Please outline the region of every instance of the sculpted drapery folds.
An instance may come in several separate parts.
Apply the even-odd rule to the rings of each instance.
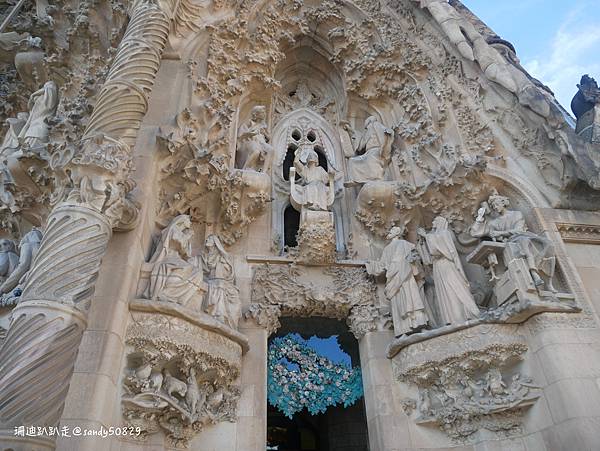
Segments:
[[[426,238],[426,251],[432,256],[425,259],[432,262],[434,284],[441,325],[462,323],[470,319],[479,318],[480,312],[471,294],[468,281],[464,271],[455,245],[452,231],[448,229],[448,221],[440,215],[433,220],[433,229],[426,234],[422,229],[418,232]]]
[[[269,139],[266,121],[266,107],[260,104],[252,109],[250,119],[240,127],[238,138],[238,151],[236,155],[236,167],[260,172],[264,172],[268,171],[270,161],[273,151],[272,147],[269,143]]]
[[[239,297],[239,291],[235,284],[235,276],[233,262],[231,258],[216,235],[210,235],[205,242],[205,248],[202,260],[205,273],[207,277],[208,289],[204,308],[206,312],[218,320],[226,324],[237,330],[239,320],[241,316],[241,303]]]
[[[391,159],[392,145],[394,138],[394,132],[379,121],[373,116],[369,116],[365,122],[365,130],[356,147],[356,151],[357,155],[348,159],[348,181],[345,185],[350,185],[363,184],[369,181],[379,181],[384,180],[385,173],[388,165]]]
[[[313,150],[309,149],[306,155],[302,155],[301,151],[297,151],[294,161],[294,167],[290,169],[290,199],[295,208],[300,212],[303,208],[314,211],[329,211],[334,199],[333,176],[332,172],[328,173],[320,166],[317,153]],[[297,172],[300,177],[300,183],[296,183],[295,178]]]
[[[384,248],[380,261],[368,262],[366,267],[368,273],[376,275],[385,273],[386,277],[385,295],[390,302],[395,336],[399,336],[419,330],[428,324],[428,320],[425,308],[422,289],[424,276],[415,263],[419,258],[414,244],[402,239],[404,231],[401,227],[393,227],[387,237],[392,241]],[[418,280],[422,283],[420,287]]]
[[[159,243],[149,263],[153,265],[149,278],[149,282],[144,295],[148,299],[157,301],[174,302],[186,306],[196,298],[200,305],[206,290],[202,270],[197,258],[191,257],[191,246],[192,230],[189,216],[181,215],[174,219],[171,223],[161,234]]]
[[[493,240],[506,243],[507,263],[516,258],[522,259],[526,261],[531,276],[536,287],[546,286],[550,291],[556,292],[552,280],[555,270],[555,258],[553,246],[550,240],[544,237],[528,231],[523,215],[520,211],[508,210],[510,203],[508,197],[497,195],[491,195],[486,203],[482,204],[475,221],[470,229],[471,235],[478,238],[487,237]],[[540,274],[547,275],[547,283],[543,280]]]
[[[58,180],[55,196],[59,202],[49,216],[40,248],[23,287],[23,293],[12,315],[12,320],[0,352],[0,428],[8,435],[14,426],[26,424],[53,426],[57,424],[61,414],[99,270],[113,229],[131,229],[137,222],[137,205],[128,197],[135,184],[129,179],[132,168],[131,149],[147,105],[169,29],[169,17],[157,4],[140,1],[132,4],[131,19],[85,133],[76,149],[64,142],[53,154],[51,164],[56,174],[64,174]],[[44,139],[44,127],[40,122],[51,112],[54,86],[48,82],[43,91],[34,98],[29,123],[20,132],[26,142],[34,143]]]

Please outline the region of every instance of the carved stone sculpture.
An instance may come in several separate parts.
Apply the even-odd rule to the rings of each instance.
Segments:
[[[391,242],[385,247],[379,261],[367,263],[367,273],[377,275],[385,273],[386,277],[385,295],[390,302],[395,336],[399,336],[420,330],[428,323],[422,291],[417,280],[424,278],[415,263],[419,257],[414,244],[401,238],[405,230],[399,227],[393,227],[387,237]]]
[[[172,447],[186,447],[194,436],[208,426],[224,421],[236,422],[236,410],[240,392],[234,384],[241,367],[242,353],[248,350],[247,339],[237,332],[221,325],[216,326],[214,320],[201,312],[192,314],[180,307],[161,309],[159,304],[146,301],[133,301],[131,305],[133,320],[127,329],[126,342],[128,349],[121,403],[125,425],[140,428],[142,439],[162,429]]]
[[[469,289],[469,283],[463,269],[455,246],[453,233],[448,228],[448,221],[444,218],[439,216],[434,219],[432,232],[426,233],[421,229],[419,233],[425,236],[427,252],[430,254],[433,268],[433,278],[437,303],[437,307],[442,325],[460,323],[479,317],[480,312]]]
[[[29,115],[26,122],[21,129],[18,136],[20,144],[24,144],[27,148],[36,148],[48,141],[48,125],[47,120],[51,118],[55,115],[59,100],[57,85],[52,81],[47,81],[43,87],[31,95],[28,103],[29,111]]]
[[[358,143],[355,150],[357,156],[350,157],[347,164],[347,175],[348,181],[344,185],[349,186],[363,184],[369,181],[384,180],[385,172],[391,160],[392,143],[394,139],[394,131],[386,127],[373,116],[369,116],[365,122],[365,130]]]
[[[192,303],[198,308],[201,304],[206,288],[203,278],[203,272],[197,258],[191,256],[191,241],[193,233],[189,216],[181,215],[175,218],[168,227],[163,230],[157,247],[149,262],[151,267],[148,284],[143,297],[156,301],[175,302],[185,307]]]
[[[600,89],[596,81],[588,75],[583,75],[580,82],[577,86],[578,90],[571,102],[571,108],[577,119],[576,133],[588,142],[596,143],[600,143]]]
[[[19,246],[19,257],[18,264],[11,273],[0,285],[0,303],[4,306],[15,303],[18,298],[13,291],[19,285],[24,283],[26,274],[29,272],[40,247],[42,238],[42,234],[40,230],[34,228],[23,237]]]
[[[237,329],[239,320],[241,316],[241,302],[239,296],[239,291],[235,284],[235,273],[232,259],[225,250],[219,238],[215,235],[210,235],[205,242],[205,250],[202,258],[204,271],[207,277],[208,289],[205,301],[204,309],[209,315],[235,329]]]
[[[504,251],[506,264],[515,259],[524,259],[535,286],[540,288],[547,287],[551,292],[556,292],[552,282],[555,270],[555,254],[551,241],[544,237],[528,231],[523,215],[520,211],[508,210],[510,202],[506,196],[491,195],[486,204],[479,209],[477,217],[470,229],[471,235],[478,238],[486,237],[492,240],[507,243]],[[547,278],[547,282],[543,280],[540,274],[544,274]]]
[[[225,136],[220,117],[204,104],[199,114],[193,114],[189,109],[185,109],[176,116],[176,126],[162,128],[157,138],[162,152],[160,179],[161,187],[160,195],[159,222],[166,224],[177,214],[189,213],[193,221],[208,221],[217,225],[216,233],[225,244],[232,244],[242,236],[247,226],[263,213],[270,199],[271,179],[268,174],[251,170],[235,169],[229,166],[229,155],[225,143]],[[214,202],[219,208],[213,207]]]
[[[4,140],[0,148],[0,156],[4,157],[18,150],[19,146],[19,134],[27,122],[29,115],[26,111],[18,113],[16,118],[8,118],[7,121],[8,129],[5,135]]]
[[[477,439],[477,434],[485,430],[501,438],[522,433],[523,410],[533,405],[540,396],[540,387],[519,371],[517,364],[523,359],[527,349],[524,338],[516,333],[512,326],[488,326],[480,325],[473,329],[457,332],[453,335],[436,338],[406,347],[393,357],[393,369],[399,381],[417,385],[418,391],[415,413],[411,412],[417,425],[436,425],[456,443],[470,443]]]
[[[269,143],[269,139],[266,121],[266,107],[262,106],[255,106],[251,111],[251,116],[249,120],[240,127],[238,138],[238,150],[236,156],[236,167],[243,169],[252,170],[259,172],[267,172],[273,152],[272,146]]]
[[[147,111],[148,101],[169,29],[171,13],[163,12],[171,5],[164,3],[134,2],[130,9],[131,18],[124,39],[116,53],[112,66],[88,124],[87,133],[75,137],[76,144],[63,142],[52,155],[55,175],[67,182],[56,188],[56,204],[47,219],[44,238],[24,285],[21,298],[12,313],[12,320],[0,350],[0,430],[5,431],[27,423],[42,426],[57,426],[63,409],[82,335],[86,325],[86,317],[94,292],[100,268],[113,228],[124,230],[136,226],[137,207],[128,196],[135,185],[129,177],[132,168],[130,144],[134,144],[141,121]],[[32,112],[20,134],[28,145],[38,145],[47,129],[43,121],[49,113],[55,87],[48,83],[33,103]],[[53,442],[56,437],[46,437],[46,441]],[[26,380],[27,390],[22,389]]]
[[[290,169],[290,199],[293,206],[299,211],[303,209],[314,211],[329,211],[335,197],[334,186],[334,176],[333,172],[328,173],[320,166],[317,153],[310,148],[303,159],[301,153],[297,150],[294,162],[294,167]],[[295,178],[297,172],[300,177],[300,182],[296,183]]]
[[[298,233],[298,247],[300,260],[310,264],[332,263],[335,259],[335,240],[334,217],[330,211],[335,199],[334,174],[331,170],[328,174],[318,163],[318,155],[312,148],[304,149],[300,148],[295,152],[294,167],[290,169],[290,199],[292,206],[300,212],[300,225]],[[296,184],[296,170],[300,176],[300,182]]]
[[[18,264],[19,260],[19,256],[17,255],[15,246],[14,242],[8,239],[0,239],[0,286],[4,285],[5,282],[11,275],[15,270]]]
[[[363,268],[330,267],[326,269],[311,267],[300,267],[294,264],[286,265],[274,265],[266,264],[256,268],[254,273],[251,304],[244,312],[244,317],[254,319],[258,324],[273,332],[280,326],[279,316],[319,316],[346,320],[352,333],[358,338],[372,330],[387,330],[390,322],[378,307],[376,287]],[[327,277],[317,286],[313,281],[314,277]]]

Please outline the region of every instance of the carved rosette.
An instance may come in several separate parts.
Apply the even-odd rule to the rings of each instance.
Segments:
[[[123,379],[122,408],[124,421],[127,426],[140,427],[143,439],[150,434],[163,431],[172,447],[186,447],[195,435],[210,425],[225,421],[235,422],[237,405],[240,393],[234,383],[240,372],[242,355],[248,348],[247,338],[203,313],[198,313],[172,303],[136,300],[131,302],[132,320],[126,334],[127,356],[127,365]]]
[[[481,325],[475,327],[407,346],[392,358],[394,373],[398,381],[414,385],[418,388],[417,400],[405,399],[406,413],[414,417],[415,422],[420,425],[436,425],[449,436],[453,442],[466,443],[476,440],[478,434],[484,429],[503,437],[519,434],[522,430],[522,420],[523,410],[533,405],[540,395],[540,388],[528,377],[519,373],[518,366],[528,349],[524,337],[517,335],[515,326]],[[417,406],[414,415],[410,406]]]

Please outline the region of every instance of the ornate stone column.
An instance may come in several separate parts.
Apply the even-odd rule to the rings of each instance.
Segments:
[[[132,168],[131,149],[148,106],[148,97],[152,89],[168,34],[172,12],[166,2],[158,4],[148,1],[137,1],[131,7],[131,19],[80,145],[75,151],[65,146],[53,154],[52,167],[66,182],[56,195],[61,200],[54,208],[49,217],[41,246],[25,284],[0,353],[0,449],[27,450],[54,449],[54,439],[15,435],[15,427],[22,426],[50,427],[58,424],[63,408],[101,263],[113,230],[130,230],[137,223],[137,205],[128,197],[135,184],[129,179]]]

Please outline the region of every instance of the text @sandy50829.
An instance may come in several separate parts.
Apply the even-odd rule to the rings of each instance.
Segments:
[[[14,436],[27,437],[72,437],[93,436],[106,438],[113,436],[138,436],[142,433],[140,427],[107,427],[101,426],[97,428],[90,428],[75,426],[62,426],[58,427],[49,426],[15,426],[14,431]]]

